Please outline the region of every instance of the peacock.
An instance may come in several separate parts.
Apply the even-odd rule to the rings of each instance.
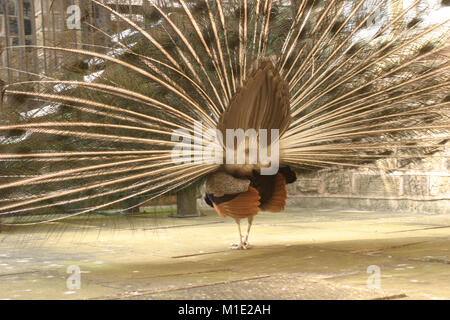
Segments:
[[[106,45],[79,43],[48,46],[29,45],[26,49],[50,52],[63,61],[47,73],[33,74],[3,86],[0,131],[0,215],[3,225],[31,225],[55,221],[123,205],[123,215],[148,201],[197,184],[204,185],[204,200],[221,216],[236,219],[240,238],[234,249],[249,249],[249,233],[254,217],[261,211],[280,212],[285,209],[287,196],[286,187],[300,176],[329,168],[354,168],[386,173],[405,170],[406,165],[443,149],[449,138],[450,68],[449,59],[449,1],[397,0],[213,0],[143,1],[141,22],[121,12],[107,1],[89,0],[88,4],[97,12],[102,12],[124,26],[118,33],[92,24],[93,19],[84,19],[81,24]],[[241,219],[249,220],[246,236],[241,233]]]

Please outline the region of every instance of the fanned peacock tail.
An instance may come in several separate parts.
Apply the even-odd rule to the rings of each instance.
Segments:
[[[401,170],[405,162],[430,156],[443,148],[449,136],[449,20],[430,21],[430,17],[424,15],[424,1],[372,1],[278,1],[274,0],[236,1],[205,0],[193,1],[175,1],[167,6],[152,0],[144,11],[145,20],[139,25],[101,1],[91,0],[92,4],[126,24],[128,29],[119,35],[96,29],[98,34],[108,39],[109,46],[93,46],[80,43],[75,47],[31,47],[55,52],[64,58],[65,64],[50,74],[29,75],[29,80],[6,85],[0,127],[0,218],[10,217],[11,224],[30,224],[61,219],[112,207],[125,202],[125,209],[132,209],[144,202],[195,183],[219,168],[218,164],[198,163],[174,163],[170,153],[179,142],[170,139],[174,131],[194,133],[194,124],[200,122],[203,130],[216,128],[235,95],[246,85],[253,64],[261,59],[269,59],[288,87],[290,122],[280,139],[281,163],[297,168],[301,172],[333,167],[364,168],[384,171]],[[441,10],[449,10],[448,1],[442,1]]]

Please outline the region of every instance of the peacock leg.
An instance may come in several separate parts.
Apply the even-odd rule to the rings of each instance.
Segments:
[[[253,220],[253,216],[249,217],[248,216],[248,221],[247,234],[246,234],[244,242],[243,242],[246,247],[249,248],[250,246],[248,241],[249,235]]]
[[[243,249],[247,249],[247,247],[242,240],[243,239],[241,230],[240,219],[235,219],[236,222],[238,226],[239,236],[239,243],[235,243],[231,245],[231,249],[235,249],[239,250]]]

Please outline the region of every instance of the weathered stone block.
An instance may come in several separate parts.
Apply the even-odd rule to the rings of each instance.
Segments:
[[[323,176],[325,187],[325,192],[329,194],[351,194],[351,185],[352,187],[351,174],[349,173],[340,173],[335,172],[331,173],[327,173]]]
[[[355,181],[355,188],[356,194],[360,195],[375,196],[396,196],[400,195],[401,177],[396,176],[378,175],[357,175]]]
[[[318,179],[302,179],[297,182],[297,190],[302,193],[320,193],[320,187],[321,181]]]
[[[448,177],[430,176],[430,195],[435,196],[450,196],[450,177]]]
[[[286,188],[288,195],[296,195],[298,192],[296,183],[290,183],[292,184],[288,184],[287,183]]]
[[[187,216],[200,215],[197,207],[197,189],[195,186],[191,186],[182,190],[177,193],[177,216],[181,217]]]
[[[405,197],[406,196],[424,196],[428,195],[428,178],[424,176],[417,176],[407,175],[409,176],[404,176],[404,188],[403,188]]]

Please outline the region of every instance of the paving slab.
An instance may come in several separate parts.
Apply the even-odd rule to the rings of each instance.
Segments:
[[[128,217],[93,215],[35,227],[9,228],[0,233],[0,299],[450,299],[450,216],[399,212],[374,212],[370,211],[290,208],[285,213],[261,213],[256,217],[250,238],[251,250],[230,250],[229,245],[237,240],[237,229],[233,219],[221,219],[213,212],[206,211],[206,216],[186,219],[169,218],[166,214],[149,213]],[[73,287],[73,272],[79,270],[80,289]]]

